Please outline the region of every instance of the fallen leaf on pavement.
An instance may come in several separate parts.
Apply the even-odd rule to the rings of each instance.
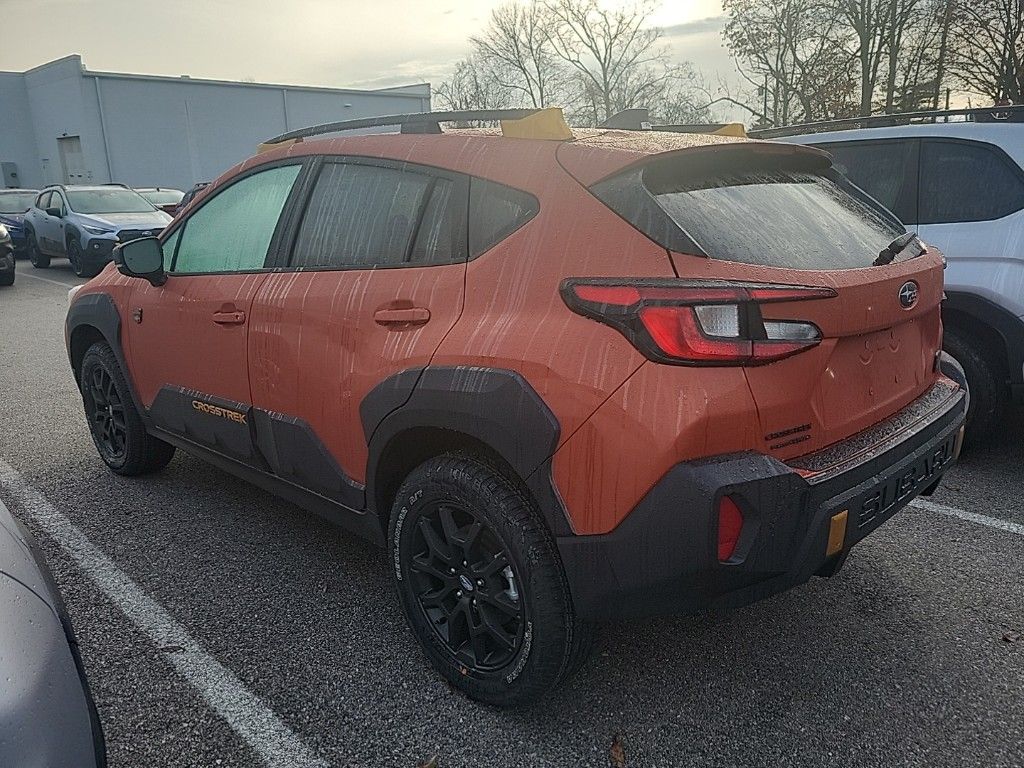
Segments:
[[[618,734],[614,734],[610,749],[610,763],[612,768],[626,768],[626,758],[623,738]]]

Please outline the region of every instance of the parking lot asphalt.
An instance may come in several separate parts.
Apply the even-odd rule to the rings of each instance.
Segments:
[[[142,480],[117,477],[105,469],[91,443],[62,343],[67,288],[79,282],[61,260],[45,273],[19,261],[16,286],[0,291],[0,497],[37,535],[69,608],[107,739],[111,766],[414,766],[436,755],[439,766],[608,766],[612,739],[621,736],[628,766],[1021,766],[1024,760],[1024,415],[1015,412],[999,438],[966,454],[927,507],[909,506],[855,549],[841,573],[734,612],[613,624],[604,629],[595,654],[572,682],[529,709],[504,713],[466,701],[432,673],[407,629],[390,589],[382,552],[318,518],[182,453],[162,473]]]

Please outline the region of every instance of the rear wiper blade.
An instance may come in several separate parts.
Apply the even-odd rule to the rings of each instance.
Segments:
[[[916,239],[916,234],[912,232],[908,232],[896,238],[885,247],[879,254],[873,262],[871,266],[879,266],[889,264],[909,245]]]

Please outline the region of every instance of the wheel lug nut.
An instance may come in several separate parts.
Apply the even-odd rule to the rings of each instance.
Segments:
[[[463,593],[461,592],[463,591],[459,590],[456,592],[456,596],[461,598]]]
[[[450,568],[449,571],[451,574],[455,574],[456,572],[456,570],[454,568]]]
[[[472,600],[472,605],[475,606],[477,605],[477,600],[475,599]]]
[[[482,587],[484,586],[484,582],[482,579],[478,579],[476,583],[477,583],[477,586]]]
[[[463,560],[462,563],[463,566],[467,566],[468,564],[469,563],[465,560]]]

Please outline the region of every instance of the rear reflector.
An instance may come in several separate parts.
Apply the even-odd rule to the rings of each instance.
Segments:
[[[696,365],[756,365],[769,363],[803,351],[821,343],[821,333],[813,323],[796,320],[763,321],[759,305],[775,302],[788,302],[836,297],[836,292],[830,288],[713,281],[688,281],[667,279],[639,280],[596,278],[571,278],[562,282],[561,291],[565,303],[576,312],[616,328],[646,356],[657,362]]]
[[[724,495],[719,502],[718,527],[718,558],[721,563],[730,559],[734,553],[738,542],[743,523],[743,517],[740,509],[730,497]]]

